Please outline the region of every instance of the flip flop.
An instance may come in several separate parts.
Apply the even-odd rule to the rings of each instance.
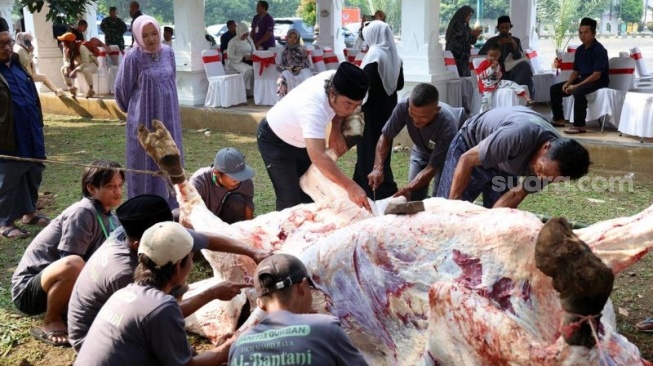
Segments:
[[[43,227],[47,226],[50,222],[50,219],[42,215],[38,214],[37,214],[31,218],[29,222],[20,221],[24,224],[27,225],[34,225]]]
[[[1,233],[2,236],[9,239],[24,238],[28,237],[31,235],[27,232],[22,230],[15,226],[12,226],[6,230]],[[14,235],[10,235],[15,232],[17,231],[20,234]]]
[[[588,132],[585,129],[581,128],[572,127],[567,130],[563,131],[566,134],[579,134]]]
[[[31,336],[40,341],[55,347],[71,347],[70,343],[68,340],[68,332],[60,330],[54,331],[46,332],[42,329],[38,327],[29,329]],[[66,341],[60,342],[55,342],[51,339],[56,336],[66,336]]]
[[[645,333],[653,333],[653,317],[650,317],[640,322],[635,325],[638,331]]]

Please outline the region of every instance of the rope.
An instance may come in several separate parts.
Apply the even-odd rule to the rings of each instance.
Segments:
[[[43,163],[52,163],[59,164],[82,167],[87,168],[96,167],[105,169],[107,167],[101,167],[90,164],[86,164],[71,162],[66,162],[62,161],[20,157],[4,155],[0,155],[0,159],[4,159],[11,160],[32,162]],[[156,171],[142,170],[122,168],[112,168],[112,170],[134,173],[142,174],[146,174],[154,176],[159,176],[180,177],[185,175],[180,175],[172,176],[163,171]]]
[[[566,313],[578,318],[577,320],[566,325],[561,327],[561,333],[563,333],[566,338],[570,338],[573,334],[576,331],[580,328],[583,323],[587,323],[590,327],[592,335],[595,341],[599,356],[599,365],[603,365],[606,358],[605,353],[601,345],[595,324],[595,323],[599,322],[597,320],[602,314],[586,315],[581,315],[573,313]],[[608,364],[606,360],[604,364]]]

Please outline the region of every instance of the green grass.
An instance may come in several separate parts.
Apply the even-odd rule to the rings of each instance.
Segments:
[[[56,350],[33,341],[29,335],[29,328],[40,323],[39,317],[25,317],[15,310],[10,297],[11,275],[31,239],[9,240],[0,237],[0,356],[0,365],[44,365],[53,366],[70,364],[74,353],[70,350]],[[653,184],[643,177],[635,176],[632,192],[611,191],[583,192],[573,186],[563,189],[549,189],[541,193],[528,197],[522,205],[522,209],[549,216],[565,216],[574,221],[590,224],[597,221],[636,213],[649,206],[653,201]],[[124,166],[125,137],[124,124],[115,120],[91,120],[83,118],[48,115],[46,119],[46,150],[50,160],[85,163],[98,159],[115,160]],[[256,189],[255,195],[256,213],[261,214],[274,210],[274,193],[257,148],[254,136],[221,133],[214,131],[208,136],[194,130],[184,130],[183,134],[186,169],[191,173],[197,169],[210,164],[216,152],[223,147],[232,146],[242,151],[248,162],[257,172],[254,182]],[[645,258],[641,263],[631,268],[619,277],[613,297],[615,308],[628,311],[628,316],[619,315],[621,333],[639,346],[646,358],[653,358],[653,347],[648,336],[637,333],[633,328],[634,323],[651,314],[653,302],[649,284],[652,277],[651,258]],[[55,217],[65,208],[80,199],[81,194],[80,179],[82,168],[58,164],[48,164],[41,188],[42,193],[52,194],[51,203],[42,210],[48,217]],[[393,169],[399,186],[407,183],[409,150],[393,152]],[[351,176],[356,156],[350,152],[339,161],[339,165]],[[200,262],[191,280],[205,278],[210,275],[210,270]],[[623,176],[626,172],[607,172],[597,171],[591,173],[591,177]],[[604,203],[589,202],[588,198],[603,200]]]

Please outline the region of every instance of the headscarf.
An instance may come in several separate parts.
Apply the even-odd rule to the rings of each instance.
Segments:
[[[467,16],[468,16],[474,12],[473,8],[467,5],[465,5],[458,9],[454,14],[447,28],[445,38],[446,40],[450,40],[452,36],[450,33],[452,30],[452,25],[456,23],[456,22],[467,23],[466,20]]]
[[[161,42],[157,42],[156,50],[152,51],[147,50],[143,38],[143,28],[148,24],[152,24],[157,30],[161,37],[161,28],[157,21],[152,17],[148,15],[141,15],[133,21],[132,28],[132,34],[134,35],[137,46],[145,53],[155,53],[159,51],[161,47]]]
[[[392,95],[396,90],[402,62],[397,52],[392,31],[388,24],[380,20],[376,20],[369,23],[363,30],[363,36],[369,48],[362,61],[361,68],[363,68],[368,64],[376,62],[378,65],[378,71],[387,95]]]
[[[240,41],[240,37],[244,34],[246,33],[249,34],[249,27],[245,24],[241,22],[242,23],[237,24],[236,31],[236,38],[237,36]]]
[[[29,52],[33,51],[33,44],[31,48],[27,46],[27,45],[25,41],[33,42],[33,37],[30,33],[26,32],[19,32],[16,37],[16,43]]]
[[[286,43],[285,47],[288,48],[297,48],[300,46],[301,40],[301,36],[298,30],[294,29],[289,29],[286,36],[286,41],[288,38],[288,37],[291,33],[295,33],[297,36],[297,43],[296,43],[293,45],[287,42]]]

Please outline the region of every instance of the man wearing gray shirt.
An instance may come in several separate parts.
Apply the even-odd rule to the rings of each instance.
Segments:
[[[575,140],[561,137],[543,116],[525,107],[494,108],[466,121],[454,138],[449,148],[437,196],[452,199],[460,199],[472,202],[483,192],[483,204],[485,208],[502,207],[516,208],[528,194],[540,191],[549,183],[579,178],[587,174],[590,163],[589,152]],[[519,183],[518,176],[527,176]]]
[[[258,265],[254,278],[254,283],[258,296],[257,303],[260,308],[268,313],[258,324],[244,331],[233,344],[229,352],[229,366],[278,365],[363,366],[368,364],[341,327],[337,317],[321,314],[312,314],[312,296],[311,289],[313,283],[304,264],[296,257],[289,254],[275,254],[265,259]]]
[[[374,191],[384,180],[383,164],[392,146],[393,140],[405,126],[414,145],[411,152],[409,172],[409,183],[398,191],[394,196],[406,196],[412,201],[425,199],[427,195],[428,185],[433,180],[432,196],[436,195],[441,173],[443,168],[448,148],[458,128],[460,119],[464,120],[466,116],[462,108],[455,109],[444,103],[439,103],[439,94],[434,85],[421,83],[415,86],[409,97],[404,99],[397,104],[390,118],[382,129],[382,134],[377,144],[375,156],[374,169],[368,176],[370,186]]]

